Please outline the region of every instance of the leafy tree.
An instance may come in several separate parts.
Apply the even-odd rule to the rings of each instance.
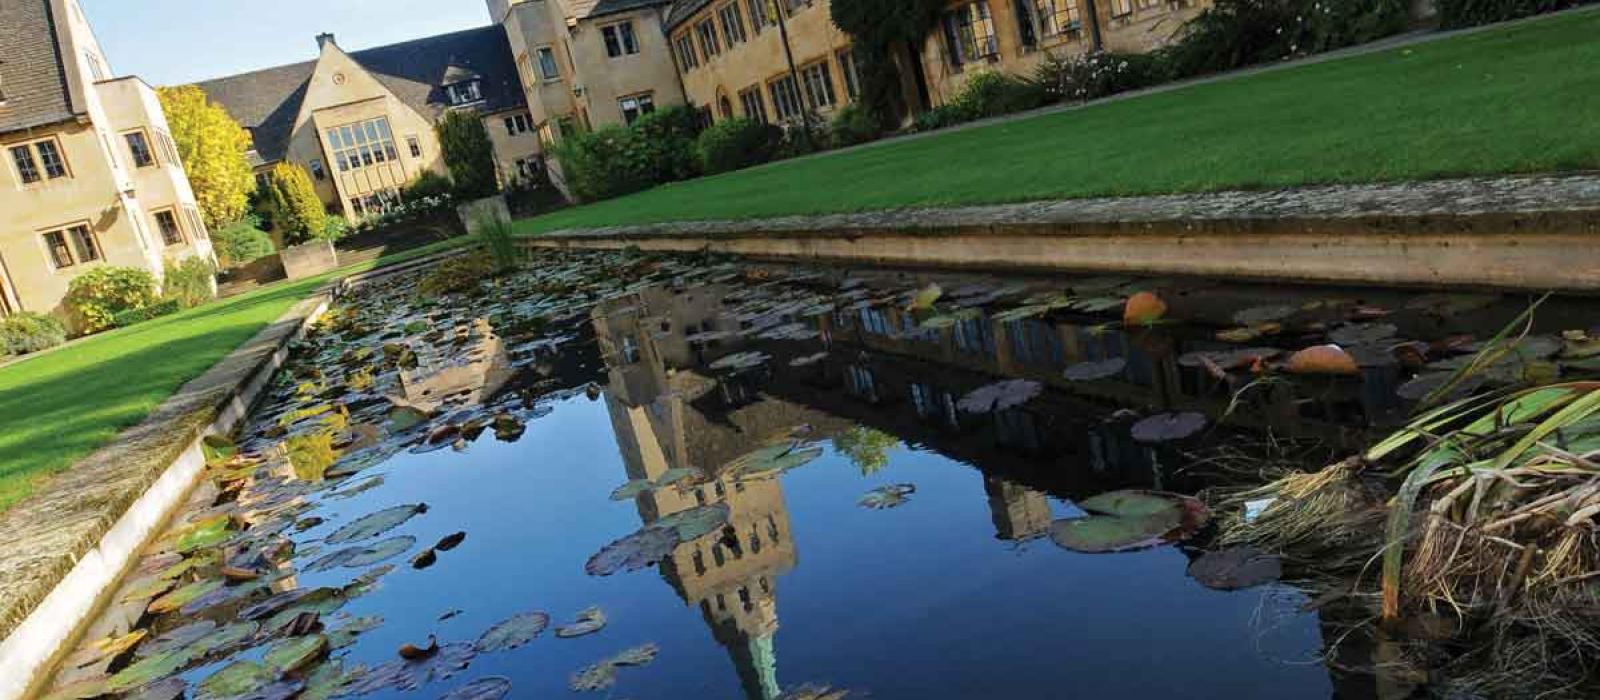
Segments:
[[[211,228],[222,227],[239,219],[247,212],[249,196],[255,186],[253,174],[245,154],[253,146],[249,133],[238,124],[222,106],[210,101],[205,93],[196,86],[160,88],[158,95],[174,141],[206,224]]]
[[[436,126],[437,135],[440,142],[444,159],[459,196],[468,199],[490,196],[498,190],[496,171],[491,142],[482,121],[475,113],[466,111],[449,112]]]
[[[835,450],[848,458],[861,472],[863,476],[870,476],[888,464],[888,452],[900,446],[900,441],[892,435],[866,427],[856,426],[833,438],[832,442]]]
[[[268,176],[267,188],[270,203],[274,213],[274,220],[286,243],[300,243],[320,236],[327,228],[327,215],[322,203],[316,193],[309,174],[304,168],[284,161],[274,166]]]
[[[930,31],[937,27],[941,13],[947,5],[946,0],[831,0],[830,10],[833,23],[854,38],[858,69],[862,82],[861,103],[883,123],[893,120],[905,107],[902,100],[900,75],[893,58],[894,51],[907,46],[913,54]]]

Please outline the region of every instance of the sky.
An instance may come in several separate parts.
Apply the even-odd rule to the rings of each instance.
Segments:
[[[316,58],[316,34],[332,32],[341,48],[351,51],[491,24],[485,0],[80,0],[112,69],[118,76],[137,75],[156,86],[181,84]]]

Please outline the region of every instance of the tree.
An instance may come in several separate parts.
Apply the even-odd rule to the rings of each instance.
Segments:
[[[901,90],[901,78],[893,57],[896,47],[909,47],[909,55],[915,56],[925,38],[938,24],[940,16],[947,4],[944,0],[831,0],[830,10],[833,23],[854,39],[858,69],[862,82],[862,104],[886,126],[895,119],[904,107]]]
[[[222,106],[210,101],[205,93],[197,87],[189,85],[159,89],[158,94],[171,133],[206,224],[211,228],[221,227],[240,219],[248,211],[248,199],[255,186],[252,170],[245,154],[253,147],[249,133],[238,124]]]
[[[835,450],[849,459],[861,472],[863,476],[870,476],[888,464],[888,452],[900,446],[900,441],[892,435],[870,428],[856,426],[833,438],[833,446]]]
[[[309,174],[303,167],[286,162],[280,162],[272,168],[268,176],[267,192],[274,215],[274,220],[286,243],[293,244],[304,242],[320,235],[327,227],[327,215],[322,203],[316,193]]]
[[[443,156],[459,197],[466,199],[487,197],[499,190],[491,143],[487,131],[478,115],[470,111],[454,111],[449,113],[436,126],[437,135],[441,145]]]

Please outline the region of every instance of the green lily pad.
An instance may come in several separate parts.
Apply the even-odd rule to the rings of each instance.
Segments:
[[[194,660],[193,653],[184,647],[147,656],[123,669],[106,680],[105,689],[111,692],[124,692],[138,689],[176,674]]]
[[[329,650],[329,639],[320,633],[298,637],[294,637],[277,643],[268,650],[263,658],[263,663],[277,675],[292,673],[305,668]]]
[[[343,526],[324,539],[326,543],[335,544],[371,538],[381,535],[403,524],[416,515],[427,512],[426,504],[405,504],[384,509],[364,516]]]
[[[599,607],[591,607],[579,612],[576,616],[576,621],[570,624],[556,626],[555,634],[556,638],[573,638],[595,633],[603,629],[608,621],[604,613]]]
[[[346,694],[346,687],[364,675],[365,669],[360,667],[346,671],[339,660],[331,660],[320,665],[306,677],[304,689],[298,700],[329,700]]]
[[[343,560],[342,565],[348,568],[359,568],[383,562],[400,555],[409,550],[416,544],[416,538],[409,536],[399,536],[380,541]]]
[[[388,413],[389,426],[392,431],[403,432],[429,419],[429,413],[410,406],[396,405]]]
[[[199,686],[200,698],[237,698],[253,693],[276,680],[277,676],[267,667],[251,661],[235,661],[205,679]]]
[[[653,529],[664,529],[672,532],[680,543],[689,542],[720,529],[730,521],[732,508],[725,504],[710,504],[689,509],[671,514],[656,521],[649,526]]]
[[[979,388],[965,395],[956,405],[964,412],[980,414],[1003,410],[1022,405],[1042,393],[1043,387],[1039,382],[1022,379],[1012,379],[999,381]]]
[[[548,614],[536,611],[517,614],[492,626],[474,643],[474,648],[481,653],[504,651],[519,647],[533,640],[549,626],[550,618]]]
[[[1034,304],[1012,308],[995,314],[991,317],[994,322],[1006,323],[1035,317],[1051,310],[1051,306],[1043,304]]]
[[[233,533],[229,528],[231,517],[225,514],[211,517],[193,524],[185,528],[177,538],[174,549],[181,553],[188,553],[198,549],[214,546],[232,537]]]
[[[201,596],[222,587],[225,583],[222,578],[197,581],[186,585],[168,593],[152,601],[147,608],[150,612],[160,614],[174,611]]]
[[[668,557],[680,543],[677,534],[671,530],[655,528],[646,528],[620,539],[609,543],[586,562],[584,571],[593,576],[608,576],[621,571],[632,571],[650,566]]]
[[[701,478],[703,474],[700,470],[689,467],[671,469],[665,472],[655,480],[654,486],[658,488],[672,485],[682,481]]]
[[[616,501],[620,501],[632,499],[643,493],[648,492],[654,488],[654,484],[648,480],[640,479],[633,479],[613,490],[610,496],[610,500]]]
[[[149,599],[159,596],[171,590],[176,586],[176,580],[152,576],[141,580],[127,588],[122,597],[125,602]]]
[[[352,645],[361,634],[381,626],[385,620],[382,616],[374,615],[368,615],[349,619],[340,626],[327,634],[330,649],[340,649]]]
[[[56,687],[40,700],[86,700],[100,697],[106,694],[106,680],[103,676],[79,681],[67,685]]]
[[[146,686],[131,694],[126,696],[124,700],[179,700],[184,697],[188,689],[188,683],[180,678],[168,678]]]
[[[452,691],[441,697],[441,700],[500,700],[508,695],[512,686],[511,681],[504,677],[492,676],[476,680]]]
[[[232,624],[219,628],[191,643],[187,648],[199,659],[226,652],[254,637],[260,627],[256,623],[248,622],[237,622]]]
[[[895,508],[907,502],[910,495],[917,491],[914,484],[892,484],[873,489],[859,499],[858,504],[864,507],[877,510]]]
[[[1180,503],[1168,497],[1146,491],[1132,490],[1120,490],[1100,494],[1083,500],[1077,504],[1083,510],[1098,514],[1125,517],[1139,517],[1172,513],[1178,512],[1182,507]]]
[[[1177,527],[1181,522],[1181,514],[1174,512],[1138,517],[1125,517],[1100,515],[1058,520],[1051,527],[1051,538],[1059,546],[1081,553],[1105,553],[1131,550],[1159,544],[1163,535]]]

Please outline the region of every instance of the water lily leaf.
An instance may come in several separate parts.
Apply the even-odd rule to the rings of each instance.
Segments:
[[[328,544],[335,544],[371,538],[385,533],[404,523],[416,515],[427,512],[426,504],[407,504],[387,508],[364,516],[343,526],[324,539]]]
[[[1051,538],[1057,545],[1070,550],[1083,553],[1106,553],[1132,550],[1162,544],[1164,535],[1181,524],[1181,515],[1178,509],[1170,512],[1140,517],[1126,517],[1097,515],[1059,520],[1051,526]]]
[[[188,645],[188,649],[197,659],[221,654],[232,650],[255,636],[260,627],[254,622],[237,622],[216,629]]]
[[[671,531],[680,543],[690,542],[712,532],[719,530],[728,523],[731,517],[731,508],[726,504],[717,503],[692,508],[665,516],[648,526],[653,529],[661,529]]]
[[[435,652],[422,659],[411,660],[401,659],[382,664],[349,681],[344,688],[346,694],[361,695],[387,689],[411,691],[429,682],[447,680],[466,668],[475,657],[477,653],[472,643],[458,642],[439,646]]]
[[[1131,326],[1138,325],[1150,325],[1164,317],[1168,310],[1168,306],[1157,294],[1147,291],[1141,291],[1129,297],[1124,306],[1124,323]]]
[[[319,665],[305,678],[305,686],[298,700],[329,700],[346,694],[346,687],[364,675],[365,669],[361,667],[346,671],[340,661],[336,659]]]
[[[1207,424],[1207,419],[1204,414],[1193,412],[1159,414],[1142,419],[1132,426],[1131,433],[1134,439],[1144,442],[1164,442],[1184,439],[1201,431]]]
[[[411,549],[416,544],[416,538],[409,536],[399,536],[383,540],[368,547],[344,560],[341,565],[348,568],[359,568],[383,562],[398,556]]]
[[[1126,517],[1139,517],[1159,515],[1167,515],[1177,512],[1182,506],[1176,500],[1160,494],[1138,490],[1120,490],[1100,494],[1086,499],[1077,504],[1081,509],[1096,514]]]
[[[914,311],[930,309],[943,295],[943,289],[936,283],[930,283],[915,293],[905,308],[909,311]]]
[[[249,620],[257,620],[271,616],[302,603],[311,603],[338,597],[338,589],[321,587],[317,588],[300,588],[279,593],[259,603],[254,604],[241,610],[238,617]]]
[[[825,359],[829,356],[829,352],[819,352],[812,355],[803,356],[792,359],[788,364],[792,367],[803,367],[813,365]]]
[[[123,669],[106,680],[105,689],[111,692],[125,692],[143,687],[177,673],[194,660],[192,652],[185,648],[176,649],[149,655]]]
[[[146,686],[133,693],[126,696],[124,700],[179,700],[184,697],[188,689],[188,683],[180,678],[168,678]]]
[[[477,652],[484,653],[503,651],[517,648],[533,640],[549,626],[550,618],[548,614],[536,611],[517,614],[496,624],[484,632],[474,645]]]
[[[55,687],[51,692],[43,696],[41,700],[87,700],[101,697],[107,694],[105,677],[96,677],[78,681],[65,685]]]
[[[883,486],[873,489],[859,499],[858,504],[869,509],[887,509],[897,507],[907,502],[911,494],[915,493],[916,489],[915,485],[906,483]]]
[[[1282,575],[1282,566],[1279,558],[1249,546],[1242,546],[1207,552],[1188,566],[1187,574],[1208,588],[1227,591],[1243,589],[1278,580]]]
[[[1252,347],[1235,350],[1219,351],[1199,351],[1187,353],[1178,357],[1178,365],[1186,367],[1204,367],[1207,360],[1225,372],[1252,366],[1258,362],[1272,359],[1282,354],[1282,349],[1267,347]]]
[[[1331,341],[1343,346],[1367,346],[1379,344],[1394,338],[1398,330],[1396,326],[1386,323],[1352,323],[1337,328],[1330,332],[1328,336]]]
[[[1283,321],[1296,313],[1298,309],[1294,306],[1284,305],[1264,305],[1244,309],[1234,313],[1232,317],[1233,322],[1241,326],[1248,327],[1266,323]]]
[[[192,616],[214,607],[231,603],[249,596],[266,588],[266,584],[246,582],[240,585],[218,587],[197,597],[181,606],[178,612],[186,616]]]
[[[152,576],[143,579],[126,589],[122,598],[123,602],[128,602],[155,598],[171,590],[177,583],[174,579]]]
[[[620,501],[632,499],[643,493],[648,492],[654,488],[654,485],[651,481],[643,479],[633,479],[611,491],[610,500],[616,501]]]
[[[492,676],[476,680],[452,691],[441,697],[441,700],[500,700],[509,694],[512,684],[508,678],[497,676]]]
[[[205,679],[198,687],[201,698],[238,698],[254,693],[277,679],[277,675],[263,665],[249,661],[235,661]]]
[[[1075,364],[1067,368],[1063,373],[1064,377],[1071,381],[1091,381],[1103,379],[1118,375],[1126,368],[1127,362],[1125,358],[1118,357],[1099,361],[1091,361]]]
[[[1351,355],[1336,345],[1323,345],[1302,349],[1289,357],[1286,368],[1289,372],[1305,374],[1352,375],[1360,373],[1359,365]]]
[[[100,659],[119,656],[131,650],[148,636],[148,629],[133,629],[126,634],[99,639],[87,645],[84,650],[86,654],[81,655],[75,654],[71,666],[80,667]]]
[[[1436,293],[1422,295],[1409,300],[1405,306],[1410,309],[1440,316],[1451,316],[1488,307],[1498,301],[1499,297],[1493,295]]]
[[[577,613],[575,622],[556,626],[555,633],[556,638],[573,638],[596,633],[605,627],[607,619],[601,608],[597,607],[588,608]]]
[[[389,428],[395,432],[404,432],[428,420],[430,416],[428,413],[412,406],[396,405],[388,413]]]
[[[182,649],[214,632],[218,627],[216,623],[209,620],[199,620],[165,632],[139,647],[135,654],[140,657],[148,657]]]
[[[687,479],[699,479],[705,476],[700,470],[690,467],[671,469],[665,472],[655,480],[654,485],[657,488],[669,486]]]
[[[616,667],[608,663],[599,663],[584,668],[572,676],[569,682],[569,688],[575,692],[593,692],[608,689],[615,684],[617,673]]]
[[[344,565],[346,561],[364,551],[364,547],[352,546],[330,552],[321,556],[305,566],[305,572],[323,572]]]
[[[995,314],[991,317],[993,321],[1001,323],[1008,323],[1038,316],[1051,310],[1051,306],[1043,304],[1036,304],[1016,307]],[[1118,304],[1122,300],[1118,299]]]
[[[329,649],[339,649],[347,647],[354,643],[359,635],[383,625],[384,617],[376,615],[368,615],[349,619],[338,628],[327,633]]]
[[[197,581],[186,585],[164,595],[151,602],[147,609],[151,612],[157,614],[172,612],[179,609],[189,602],[223,586],[225,581],[219,578]]]
[[[653,643],[649,643],[625,650],[612,657],[607,662],[615,666],[634,667],[648,665],[659,655],[659,647]]]
[[[982,310],[977,308],[964,308],[953,312],[933,314],[921,320],[919,327],[925,330],[941,330],[953,327],[962,322],[982,318]]]
[[[320,634],[313,634],[284,640],[270,647],[263,658],[264,665],[278,675],[293,673],[305,668],[328,652],[330,647],[328,638]]]
[[[771,358],[768,354],[757,351],[747,351],[731,354],[720,358],[709,365],[710,370],[747,369],[762,365]]]
[[[1038,382],[1021,379],[1012,379],[997,382],[984,386],[965,395],[957,404],[959,409],[965,412],[979,414],[1003,410],[1027,403],[1042,392],[1043,386]]]
[[[794,469],[809,463],[823,454],[823,450],[817,447],[803,448],[801,442],[790,439],[784,439],[746,454],[730,462],[725,468],[727,473],[740,478],[749,478],[774,475]]]
[[[174,548],[180,553],[188,553],[198,549],[214,546],[232,537],[234,532],[230,531],[231,516],[224,514],[204,519],[185,528],[178,536]]]
[[[646,528],[607,545],[589,559],[585,566],[586,573],[593,576],[608,576],[621,571],[633,571],[651,566],[668,557],[679,543],[679,539],[674,531],[654,528]]]
[[[1424,398],[1446,385],[1456,375],[1452,372],[1429,372],[1418,375],[1400,386],[1396,391],[1397,395],[1404,399],[1416,401]],[[1460,398],[1478,390],[1487,382],[1487,378],[1481,375],[1466,375],[1451,391],[1444,399]]]

